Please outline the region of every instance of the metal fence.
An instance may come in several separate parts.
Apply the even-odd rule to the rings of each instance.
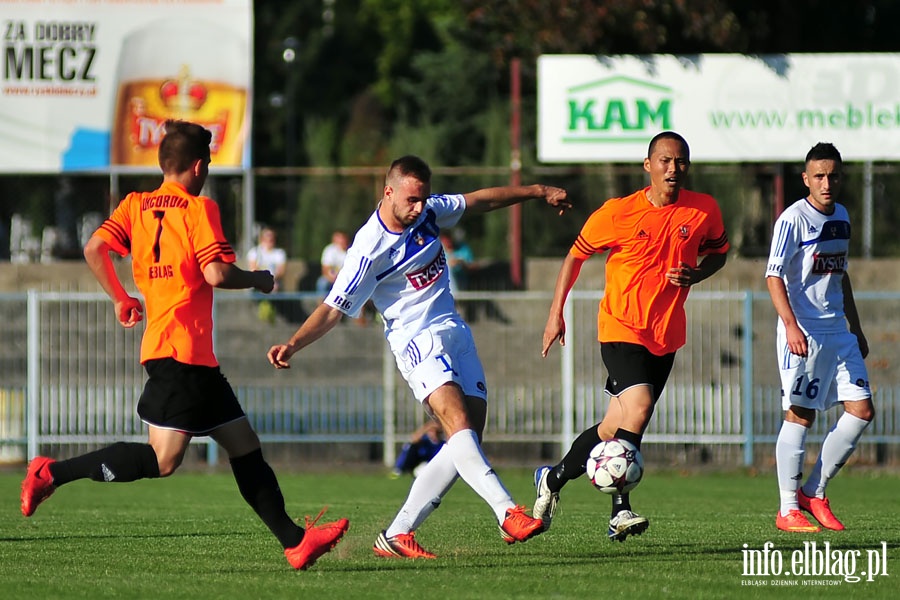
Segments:
[[[216,293],[216,355],[264,443],[304,444],[342,442],[376,444],[386,465],[392,463],[397,446],[423,421],[423,412],[398,374],[377,319],[362,324],[346,319],[326,337],[294,357],[291,370],[274,371],[264,357],[269,346],[287,339],[317,303],[315,295],[292,293],[263,297],[237,292]],[[35,292],[0,295],[0,460],[19,461],[49,449],[94,446],[118,440],[144,440],[147,430],[134,413],[145,376],[138,363],[141,329],[124,330],[115,322],[109,301],[103,294]],[[551,294],[544,292],[460,293],[460,310],[471,324],[489,383],[489,414],[484,441],[497,445],[545,445],[564,453],[577,433],[600,420],[607,403],[602,390],[606,377],[596,340],[596,313],[599,294],[573,290],[566,308],[567,345],[555,347],[547,359],[540,358],[540,342]],[[737,449],[736,464],[760,462],[760,450],[775,440],[782,416],[774,354],[775,315],[766,293],[746,291],[717,292],[694,290],[688,302],[688,344],[677,355],[672,375],[644,438],[648,445],[700,444],[711,447]],[[863,438],[862,445],[877,446],[900,443],[900,371],[894,363],[900,341],[900,293],[856,293],[872,350],[868,362],[875,396],[876,419]],[[810,439],[821,438],[836,418],[836,410],[816,422]],[[216,461],[215,444],[209,444],[208,459]]]
[[[295,260],[317,260],[334,227],[355,231],[371,212],[381,195],[385,165],[374,166],[253,168],[247,171],[214,168],[203,192],[218,201],[225,234],[242,256],[256,243],[256,228],[261,222],[276,229],[280,246]],[[161,179],[155,169],[117,168],[108,173],[30,174],[0,174],[0,258],[22,263],[81,258],[81,249],[90,234],[128,192],[155,190]],[[774,217],[780,209],[808,193],[801,180],[802,159],[790,164],[693,164],[689,188],[712,194],[719,201],[734,253],[746,257],[767,257]],[[521,233],[529,256],[563,256],[571,245],[575,229],[605,198],[626,195],[648,182],[639,159],[630,164],[554,165],[526,165],[521,174],[524,183],[539,182],[565,187],[576,204],[566,219],[547,219],[549,213],[535,202],[522,207]],[[852,257],[900,257],[900,244],[895,233],[900,225],[900,207],[890,192],[900,186],[899,163],[846,163],[841,200],[848,208],[855,231],[850,250]],[[465,216],[460,224],[477,256],[500,260],[509,258],[508,211],[500,211],[470,219]],[[507,166],[434,166],[434,192],[459,193],[510,182],[511,172]]]

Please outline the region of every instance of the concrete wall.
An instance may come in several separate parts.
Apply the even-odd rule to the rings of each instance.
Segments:
[[[19,292],[34,289],[49,291],[101,291],[83,261],[58,261],[49,264],[36,263],[22,264],[0,263],[0,292]],[[900,291],[900,259],[851,259],[850,271],[855,290],[862,291]],[[735,290],[750,289],[762,291],[766,290],[764,277],[765,261],[761,259],[732,259],[721,272],[703,284],[705,290]],[[528,259],[525,268],[525,277],[529,290],[553,290],[562,257]],[[586,262],[575,288],[587,290],[602,288],[605,263],[605,256],[596,256]],[[289,261],[285,281],[285,291],[295,291],[301,279],[307,284],[314,281],[318,266],[301,261]],[[128,287],[131,281],[130,261],[124,260],[117,263],[123,281]]]
[[[44,291],[62,291],[93,292],[102,291],[84,261],[57,261],[50,263],[28,263],[24,264],[0,263],[0,292],[22,292],[33,289]],[[309,268],[304,261],[289,261],[285,277],[287,291],[295,291],[297,282],[308,275]],[[130,260],[117,260],[116,265],[123,283],[127,288],[132,289],[131,264]]]
[[[851,259],[849,270],[854,289],[860,291],[900,291],[900,259]],[[733,291],[747,289],[758,291],[765,291],[765,259],[729,259],[723,270],[702,284],[703,289]],[[553,290],[562,258],[557,259],[530,259],[526,265],[526,279],[530,290]],[[575,289],[586,290],[602,288],[605,266],[605,256],[594,256],[584,264]]]

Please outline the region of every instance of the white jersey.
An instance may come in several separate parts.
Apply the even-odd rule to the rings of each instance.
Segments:
[[[460,321],[450,289],[449,270],[439,235],[440,228],[455,226],[465,210],[465,198],[461,195],[435,195],[427,198],[420,216],[414,223],[399,233],[389,231],[381,221],[377,209],[358,231],[347,253],[344,265],[324,302],[355,318],[369,299],[383,318],[387,341],[395,354],[402,352],[417,334],[431,326],[454,320]]]
[[[333,243],[329,243],[322,251],[320,262],[322,266],[327,266],[339,270],[343,265],[346,258],[347,251],[337,244]]]
[[[269,249],[261,246],[257,246],[250,249],[247,256],[249,262],[255,262],[256,269],[267,270],[274,275],[277,268],[285,264],[287,259],[285,250],[276,247]]]
[[[804,197],[786,209],[777,219],[765,276],[781,277],[784,281],[791,307],[802,329],[808,333],[846,331],[842,279],[846,270],[851,229],[847,209],[842,205],[836,203],[834,212],[830,215],[819,212]],[[779,318],[779,328],[784,326]]]

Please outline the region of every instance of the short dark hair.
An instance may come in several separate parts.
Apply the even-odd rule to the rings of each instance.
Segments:
[[[422,159],[413,155],[405,155],[393,161],[390,166],[386,175],[385,181],[385,185],[391,185],[390,182],[400,177],[411,176],[423,183],[430,183],[431,177],[431,170],[427,163]]]
[[[811,161],[824,160],[832,160],[842,165],[842,158],[840,153],[836,147],[831,143],[827,142],[819,142],[812,147],[806,155],[805,164],[807,164]]]
[[[648,146],[647,158],[649,158],[652,154],[658,142],[664,139],[670,139],[678,141],[683,147],[687,155],[688,161],[690,158],[690,150],[687,141],[679,134],[673,131],[664,131],[655,135],[651,140]]]
[[[196,160],[210,160],[210,145],[212,138],[211,132],[198,124],[181,120],[167,120],[165,124],[165,134],[160,143],[158,151],[158,161],[163,173],[181,173],[190,169]]]

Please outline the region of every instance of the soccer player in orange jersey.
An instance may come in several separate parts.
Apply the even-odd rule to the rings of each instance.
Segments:
[[[554,342],[565,343],[564,304],[583,264],[591,255],[608,251],[604,297],[599,306],[598,326],[601,355],[608,372],[606,391],[611,400],[602,422],[592,426],[578,436],[562,461],[554,467],[544,466],[534,471],[537,497],[532,514],[549,528],[563,484],[584,474],[589,453],[600,441],[616,437],[638,446],[672,368],[676,350],[686,343],[686,319],[683,307],[691,286],[708,278],[724,266],[729,245],[719,207],[711,196],[682,189],[690,166],[689,147],[681,135],[667,130],[652,138],[643,167],[650,177],[650,185],[624,198],[611,198],[590,216],[561,266],[543,339],[542,353],[545,358]],[[649,525],[648,519],[632,511],[628,494],[614,495],[608,537],[622,542],[630,535],[641,534]]]
[[[285,503],[275,475],[263,457],[259,440],[213,355],[213,289],[255,289],[267,294],[274,288],[273,274],[265,270],[247,271],[235,266],[235,253],[223,235],[217,203],[199,195],[209,173],[211,132],[199,125],[182,121],[169,121],[157,155],[164,176],[162,186],[153,192],[129,194],[86,244],[84,252],[88,266],[112,300],[116,316],[122,327],[131,328],[143,319],[144,306],[124,289],[109,254],[131,255],[134,282],[145,299],[147,323],[141,346],[141,360],[149,377],[136,410],[149,429],[149,443],[120,443],[60,462],[40,455],[32,460],[22,485],[21,510],[27,517],[60,486],[81,478],[109,483],[170,476],[178,467],[193,436],[210,436],[227,451],[240,493],[282,544],[287,561],[296,569],[306,569],[338,542],[350,525],[346,519],[321,525],[307,519],[306,530],[295,523],[285,511]]]

